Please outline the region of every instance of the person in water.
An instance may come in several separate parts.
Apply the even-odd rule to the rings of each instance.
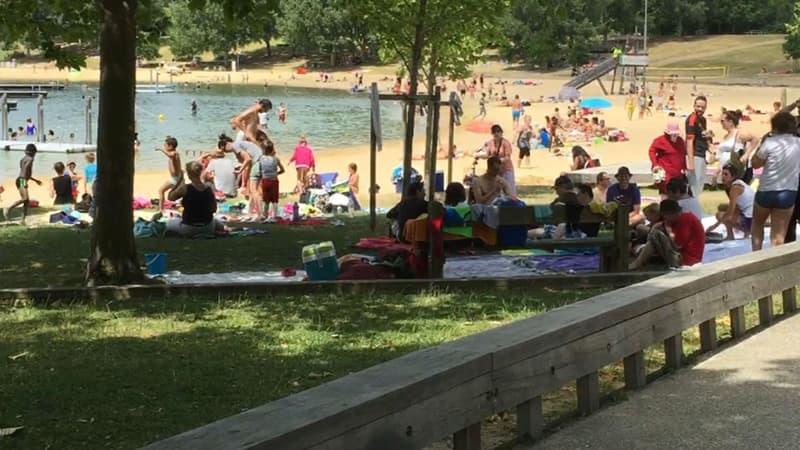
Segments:
[[[257,133],[259,130],[259,114],[265,114],[272,110],[272,102],[268,99],[260,99],[237,116],[231,119],[231,126],[238,131],[237,140],[241,140],[245,139],[254,142],[258,142]]]

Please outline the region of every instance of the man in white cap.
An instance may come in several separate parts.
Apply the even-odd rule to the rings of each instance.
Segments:
[[[659,192],[663,197],[666,196],[666,186],[673,178],[683,177],[686,172],[687,167],[686,152],[686,146],[685,142],[680,135],[680,125],[676,122],[672,121],[667,124],[663,134],[653,140],[649,150],[649,156],[654,174],[659,171],[659,167],[663,172],[663,178],[658,182]]]

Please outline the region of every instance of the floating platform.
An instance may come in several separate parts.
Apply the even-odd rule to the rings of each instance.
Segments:
[[[0,91],[48,91],[63,90],[65,87],[65,85],[61,83],[54,83],[38,84],[12,83],[0,83]]]
[[[143,85],[136,85],[136,93],[153,93],[157,94],[166,93],[176,93],[177,89],[176,85],[152,85],[147,84]]]
[[[8,98],[36,98],[41,96],[46,98],[48,95],[48,91],[20,90],[4,90],[0,89],[0,95],[6,94]]]
[[[45,153],[61,153],[65,154],[78,153],[96,152],[98,146],[90,144],[65,143],[61,142],[38,142],[24,141],[0,140],[0,151],[24,151],[26,146],[30,144],[36,145],[38,152]]]

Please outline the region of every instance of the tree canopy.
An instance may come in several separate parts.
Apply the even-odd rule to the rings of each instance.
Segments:
[[[784,53],[788,58],[792,59],[796,68],[798,60],[800,60],[800,3],[796,3],[794,6],[794,13],[792,22],[786,24],[786,39],[783,45],[783,49]]]

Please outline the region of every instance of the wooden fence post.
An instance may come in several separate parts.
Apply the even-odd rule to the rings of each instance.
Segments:
[[[517,405],[517,432],[518,442],[525,444],[531,444],[540,439],[544,428],[544,419],[542,409],[542,400],[541,395]]]
[[[796,287],[793,287],[782,291],[783,309],[783,314],[788,314],[797,311],[797,304],[796,300],[797,294]]]
[[[683,355],[682,333],[677,334],[664,340],[665,365],[668,369],[675,370],[681,367]]]
[[[470,425],[466,428],[458,431],[453,434],[454,450],[481,450],[481,423],[480,422]]]
[[[712,318],[699,324],[699,328],[701,348],[701,352],[707,352],[712,351],[717,348],[716,318]]]
[[[599,383],[598,372],[594,371],[577,379],[576,385],[577,391],[578,410],[581,415],[585,416],[590,414],[599,409]]]
[[[762,326],[767,326],[772,322],[774,315],[772,295],[763,297],[758,300],[759,316],[759,324]]]
[[[733,308],[729,311],[731,327],[731,335],[735,338],[739,338],[743,336],[746,332],[746,328],[744,306],[738,306],[740,307]]]
[[[644,355],[644,351],[638,351],[624,358],[623,362],[624,366],[624,376],[626,389],[633,390],[641,388],[646,385],[646,371]]]

